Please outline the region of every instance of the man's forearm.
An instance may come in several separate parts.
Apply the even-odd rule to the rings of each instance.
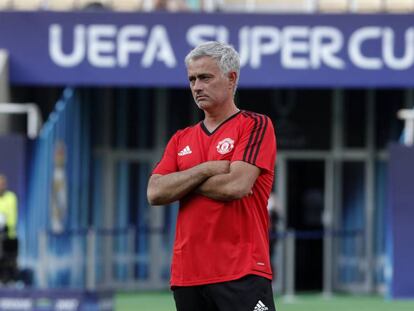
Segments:
[[[224,174],[213,176],[207,179],[195,189],[196,194],[200,194],[212,199],[220,201],[230,201],[236,199],[231,193],[228,188],[229,188],[228,179],[228,174]]]
[[[231,164],[229,173],[219,174],[211,177],[207,179],[194,190],[197,193],[212,199],[222,201],[228,201],[240,199],[252,193],[252,189],[255,182],[260,173],[260,169],[252,165],[240,161],[236,161]]]
[[[249,194],[251,191],[250,189],[247,191],[242,188],[242,185],[231,179],[231,174],[223,174],[219,175],[213,176],[206,180],[195,189],[196,193],[203,195],[211,199],[222,201],[230,201],[239,199]]]
[[[226,161],[212,161],[210,162],[206,162],[184,171],[177,172],[166,175],[155,175],[150,178],[147,192],[148,200],[151,205],[162,205],[170,203],[180,199],[193,190],[208,178],[216,174],[219,174],[227,172],[229,168],[229,163]]]

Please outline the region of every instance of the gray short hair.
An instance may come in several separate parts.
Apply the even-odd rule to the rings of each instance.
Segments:
[[[200,44],[192,50],[189,53],[185,58],[185,63],[187,67],[191,61],[206,56],[213,58],[217,63],[222,73],[226,74],[233,71],[237,73],[237,79],[235,84],[234,93],[235,93],[237,88],[240,72],[240,57],[236,50],[232,46],[227,44],[214,41],[211,41]]]

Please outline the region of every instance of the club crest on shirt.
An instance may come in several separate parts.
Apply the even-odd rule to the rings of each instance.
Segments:
[[[226,138],[219,142],[216,148],[217,148],[217,152],[218,152],[221,154],[226,154],[232,151],[234,147],[234,140],[233,140],[230,138]]]

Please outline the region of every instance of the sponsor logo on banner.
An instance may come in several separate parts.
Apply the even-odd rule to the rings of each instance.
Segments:
[[[70,298],[66,299],[57,299],[55,305],[55,311],[74,311],[78,310],[80,303],[78,299]]]
[[[102,311],[110,311],[114,310],[114,306],[113,301],[112,299],[103,299],[98,303],[99,305],[99,310]]]
[[[113,297],[113,293],[89,292],[65,290],[66,292],[50,290],[26,290],[13,291],[0,291],[0,311],[70,311],[89,310],[112,311],[114,308]]]
[[[53,301],[51,299],[47,298],[38,298],[35,303],[37,309],[44,310],[52,310],[53,305]]]
[[[13,311],[20,310],[18,311],[32,310],[33,306],[33,300],[29,298],[15,297],[17,298],[0,298],[0,310],[5,311]]]

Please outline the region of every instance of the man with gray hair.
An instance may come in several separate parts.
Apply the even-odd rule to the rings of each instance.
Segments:
[[[149,180],[147,194],[150,205],[164,205],[179,200],[180,202],[173,253],[171,283],[178,311],[235,311],[256,311],[275,310],[271,285],[272,273],[269,255],[269,246],[267,202],[272,188],[276,155],[276,142],[272,121],[266,116],[247,111],[240,111],[234,101],[240,70],[239,54],[229,45],[217,42],[207,42],[198,46],[189,53],[185,59],[191,92],[197,105],[204,113],[204,120],[195,125],[176,132],[170,140],[160,161],[155,167]]]

